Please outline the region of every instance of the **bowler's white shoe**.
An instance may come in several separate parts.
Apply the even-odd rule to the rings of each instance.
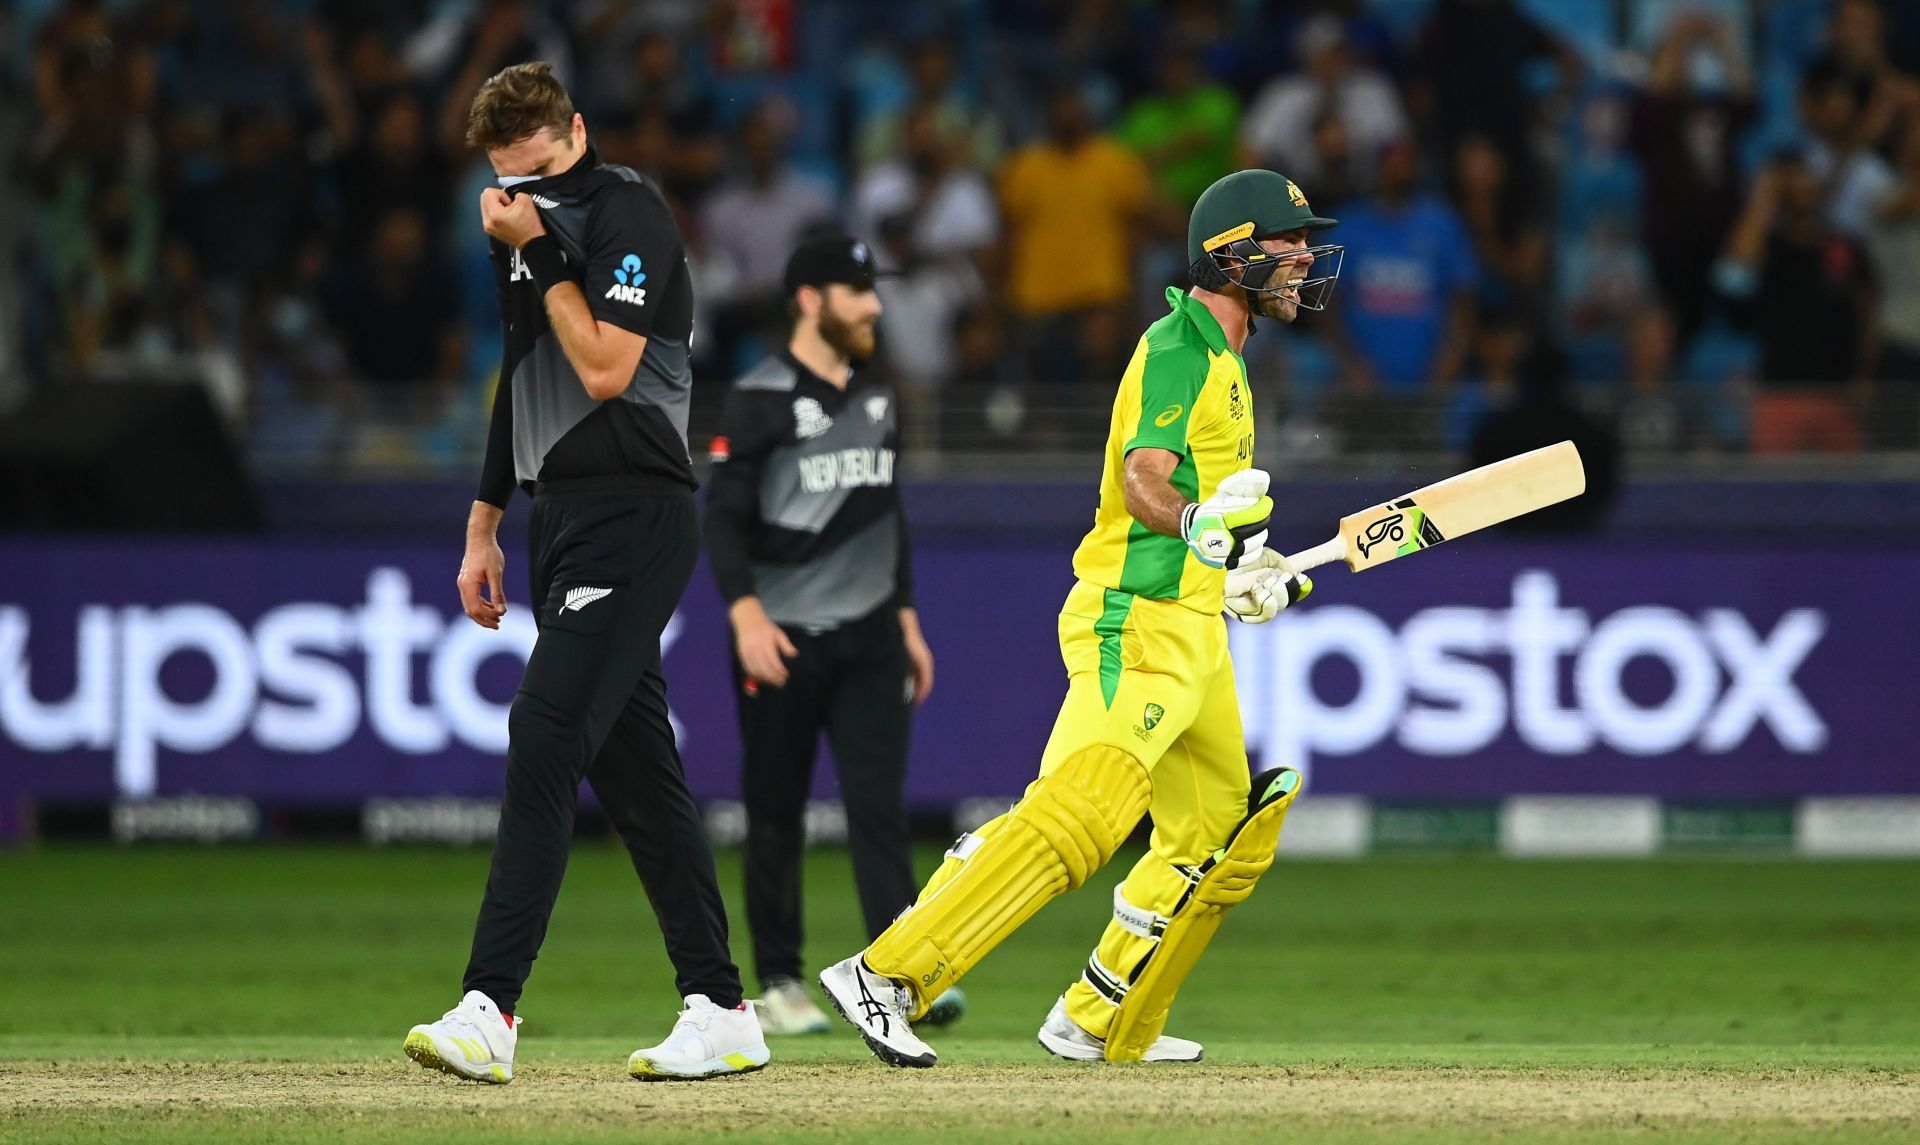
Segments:
[[[794,978],[782,977],[769,980],[763,997],[754,1003],[763,1031],[768,1034],[779,1035],[823,1034],[830,1030],[830,1020],[808,995],[804,983]]]
[[[1083,1061],[1105,1061],[1105,1042],[1082,1029],[1067,1015],[1062,997],[1055,1004],[1038,1033],[1038,1042],[1051,1053],[1065,1059]],[[1204,1051],[1200,1043],[1162,1035],[1157,1038],[1142,1057],[1144,1061],[1194,1062],[1202,1059]]]
[[[744,1002],[732,1010],[715,1005],[706,995],[696,994],[684,997],[684,1006],[670,1034],[660,1044],[634,1052],[629,1059],[629,1075],[641,1080],[697,1079],[758,1070],[768,1063],[770,1054],[752,1005]]]
[[[859,953],[824,970],[818,979],[830,1003],[858,1031],[876,1057],[890,1065],[923,1069],[935,1065],[938,1054],[914,1033],[909,1021],[913,1003],[907,986],[867,969]]]
[[[402,1045],[405,1054],[423,1066],[474,1080],[503,1084],[511,1081],[518,1023],[503,1018],[498,1008],[484,992],[468,991],[457,1006],[435,1022],[413,1026]]]

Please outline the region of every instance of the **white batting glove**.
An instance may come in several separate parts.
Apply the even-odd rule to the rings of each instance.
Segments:
[[[1264,549],[1250,562],[1228,573],[1225,588],[1225,608],[1242,623],[1261,624],[1270,621],[1290,605],[1298,603],[1311,593],[1313,585],[1309,577],[1292,569],[1278,550]]]
[[[1233,569],[1252,562],[1265,544],[1273,505],[1267,494],[1270,476],[1262,470],[1250,468],[1233,473],[1220,482],[1211,498],[1185,507],[1180,533],[1197,559],[1210,567]]]

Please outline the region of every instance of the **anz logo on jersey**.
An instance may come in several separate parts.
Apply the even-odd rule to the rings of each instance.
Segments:
[[[624,257],[619,268],[613,272],[615,282],[608,289],[603,298],[637,306],[644,305],[647,292],[640,286],[648,278],[642,271],[642,260],[635,254],[631,253]]]
[[[895,451],[887,448],[855,447],[797,459],[801,486],[804,492],[815,494],[869,486],[887,486],[893,483]]]

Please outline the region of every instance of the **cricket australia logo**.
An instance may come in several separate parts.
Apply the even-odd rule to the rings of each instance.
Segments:
[[[803,397],[795,400],[793,407],[796,435],[801,439],[809,439],[825,433],[833,424],[831,419],[817,400],[809,397]]]
[[[1143,742],[1150,741],[1152,732],[1165,716],[1165,710],[1160,704],[1150,702],[1145,705],[1141,724],[1137,725],[1132,729],[1136,737]]]
[[[866,399],[864,407],[870,422],[874,424],[879,424],[886,418],[890,404],[889,399],[886,395],[875,395]]]
[[[608,288],[603,298],[637,306],[644,305],[647,292],[640,286],[648,278],[642,271],[642,261],[637,254],[631,253],[624,257],[619,268],[613,272],[615,283]]]

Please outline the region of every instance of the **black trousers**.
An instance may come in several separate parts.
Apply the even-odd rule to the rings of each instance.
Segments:
[[[736,654],[733,665],[743,747],[743,793],[748,816],[745,892],[757,972],[763,984],[774,977],[800,977],[802,939],[801,869],[805,811],[820,735],[824,729],[831,747],[845,805],[856,886],[869,937],[877,937],[916,895],[903,793],[911,717],[910,670],[896,608],[885,606],[868,617],[816,635],[796,628],[783,629],[800,654],[788,662],[789,680],[783,687],[749,686]]]
[[[531,518],[530,567],[539,634],[510,711],[506,787],[488,881],[477,922],[464,989],[485,991],[504,1012],[512,1013],[543,940],[569,857],[579,782],[586,778],[623,840],[659,922],[681,995],[703,993],[723,1007],[739,1004],[740,978],[729,951],[727,924],[710,848],[670,730],[659,639],[690,578],[700,544],[696,505],[692,495],[545,495],[535,499]]]

